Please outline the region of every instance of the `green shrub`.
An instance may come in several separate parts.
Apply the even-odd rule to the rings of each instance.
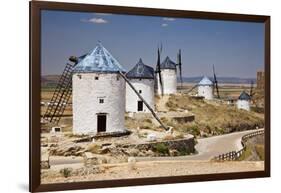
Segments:
[[[181,148],[177,151],[179,151],[179,155],[181,156],[188,155],[191,153],[189,149],[185,148]]]
[[[164,154],[169,154],[169,149],[166,145],[162,143],[159,143],[154,146],[155,151],[159,153],[159,154],[166,155]]]
[[[66,178],[70,176],[71,176],[72,169],[70,168],[64,168],[60,170],[60,174],[61,174]]]

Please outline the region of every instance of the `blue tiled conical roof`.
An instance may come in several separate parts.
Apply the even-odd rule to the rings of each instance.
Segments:
[[[199,85],[204,86],[208,86],[213,85],[213,82],[206,76],[204,76],[198,84]]]
[[[250,100],[251,98],[249,94],[247,94],[244,90],[240,95],[238,99],[241,100]]]
[[[176,69],[176,64],[167,56],[164,61],[160,64],[160,68],[163,69]]]
[[[101,43],[98,43],[94,50],[93,50],[84,56],[80,58],[79,57],[78,63],[75,67],[73,71],[76,72],[116,72],[120,71],[125,72],[125,70],[115,58],[103,47]]]
[[[142,61],[142,59],[140,59],[138,63],[126,74],[126,77],[131,78],[141,78],[150,79],[154,79],[154,69],[152,67],[145,65]]]

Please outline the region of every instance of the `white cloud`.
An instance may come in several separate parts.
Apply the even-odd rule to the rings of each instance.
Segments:
[[[161,26],[163,27],[167,27],[169,25],[165,23],[162,23]]]
[[[166,21],[175,21],[177,19],[173,18],[164,17],[163,20]]]
[[[106,20],[102,18],[91,18],[89,19],[83,19],[80,21],[85,22],[86,22],[98,24],[104,24],[108,23],[108,20]]]

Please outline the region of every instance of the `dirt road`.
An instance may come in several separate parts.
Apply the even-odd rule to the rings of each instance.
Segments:
[[[236,172],[255,171],[259,171],[264,170],[264,162],[261,161],[257,162],[236,161],[232,162],[217,162],[205,161],[183,160],[178,161],[174,160],[175,161],[151,161],[137,162],[133,167],[129,163],[111,164],[107,164],[99,166],[103,168],[101,173],[90,174],[84,176],[78,175],[74,175],[67,178],[62,177],[60,173],[55,170],[49,170],[43,171],[41,180],[43,184],[48,183],[70,182],[87,181],[107,180],[116,179],[142,178],[153,177],[170,176],[193,175],[202,174],[223,173]]]

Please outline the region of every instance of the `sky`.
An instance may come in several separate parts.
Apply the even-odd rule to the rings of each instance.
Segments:
[[[91,13],[60,11],[42,10],[41,14],[41,75],[61,74],[68,60],[70,55],[79,56],[83,55],[94,49],[99,41],[119,62],[128,72],[138,61],[140,57],[145,64],[155,67],[157,59],[157,47],[162,45],[161,61],[168,55],[175,63],[178,49],[182,49],[182,71],[184,77],[191,77],[207,75],[212,77],[212,65],[215,65],[217,76],[222,77],[229,77],[252,78],[256,77],[256,71],[262,69],[264,65],[264,23],[224,21],[161,17],[112,14],[98,13]]]

